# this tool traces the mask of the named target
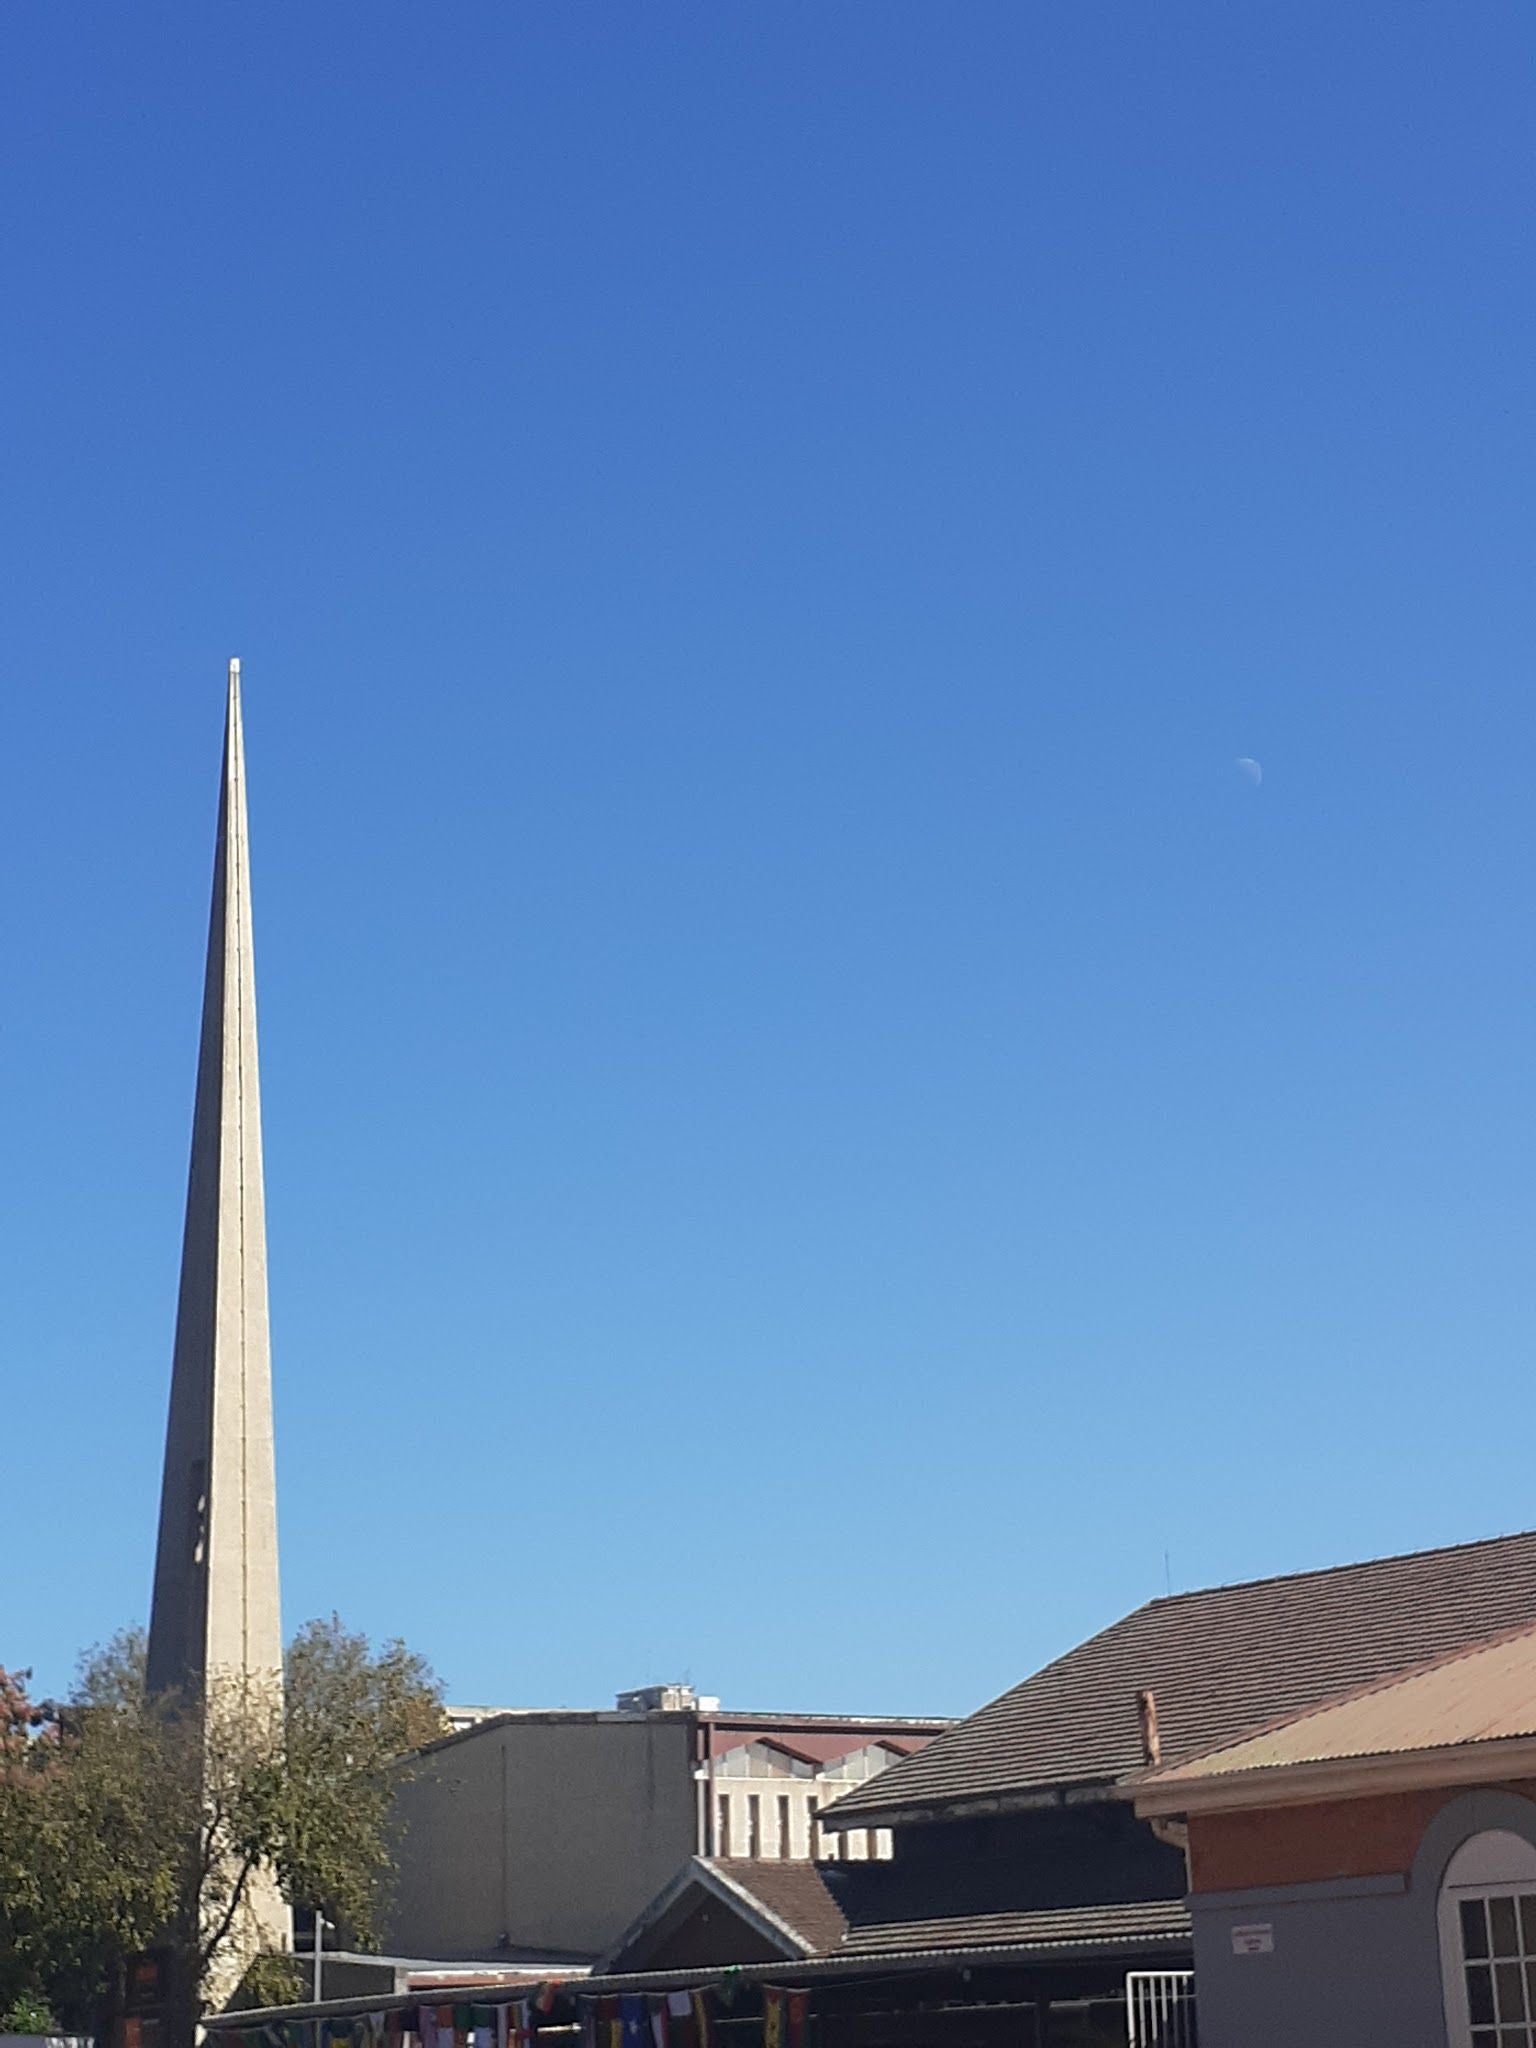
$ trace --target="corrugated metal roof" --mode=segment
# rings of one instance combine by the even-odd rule
[[[1155,1690],[1164,1761],[1179,1763],[1357,1688],[1514,1628],[1536,1625],[1536,1532],[1155,1600],[1072,1651],[823,1812],[823,1820],[846,1826],[1008,1800],[1044,1788],[1111,1782],[1144,1766],[1137,1691]]]
[[[1147,1774],[1147,1783],[1172,1784],[1292,1765],[1401,1754],[1536,1735],[1536,1628],[1527,1628],[1475,1648],[1459,1651],[1279,1723],[1239,1742],[1210,1751],[1175,1768]]]

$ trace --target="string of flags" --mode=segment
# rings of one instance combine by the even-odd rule
[[[259,2027],[223,2030],[232,2048],[315,2048],[317,2026],[321,2048],[535,2048],[540,2022],[552,2015],[562,1986],[547,1982],[527,1996],[496,2003],[424,2003],[415,2008],[267,2023]],[[577,2003],[583,2048],[720,2048],[716,2031],[720,2020],[730,2018],[743,1988],[733,1969],[717,1985],[665,1992],[585,1996],[575,1982],[562,1988]],[[761,2048],[806,2048],[809,1992],[765,1985],[761,1987]]]

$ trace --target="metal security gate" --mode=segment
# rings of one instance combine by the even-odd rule
[[[1127,2030],[1130,2048],[1197,2048],[1194,1980],[1192,1971],[1127,1972],[1126,1983]]]

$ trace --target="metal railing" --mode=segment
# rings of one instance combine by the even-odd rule
[[[1149,1971],[1126,1973],[1127,2032],[1130,2048],[1197,2048],[1194,1978],[1192,1971]]]

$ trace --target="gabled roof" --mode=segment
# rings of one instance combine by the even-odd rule
[[[808,1954],[830,1951],[842,1940],[847,1924],[842,1911],[830,1893],[816,1864],[804,1861],[784,1860],[710,1859],[710,1866],[716,1875],[797,1937]]]
[[[656,1936],[667,1937],[701,1895],[724,1902],[756,1933],[775,1942],[785,1958],[802,1967],[809,1961],[904,1959],[1005,1953],[1044,1958],[1054,1952],[1127,1954],[1183,1951],[1190,1941],[1190,1918],[1182,1900],[1166,1899],[850,1924],[818,1867],[807,1862],[694,1858],[664,1889],[597,1967],[591,1982],[595,1986],[651,1969]],[[829,1872],[835,1881],[858,1873],[861,1865],[832,1865]]]
[[[1065,1655],[821,1814],[824,1825],[851,1827],[1032,1804],[1072,1786],[1107,1786],[1145,1766],[1137,1693],[1154,1691],[1163,1762],[1174,1765],[1235,1741],[1272,1722],[1512,1629],[1536,1625],[1536,1532],[1155,1600]]]
[[[1319,1770],[1422,1757],[1434,1772],[1456,1753],[1496,1746],[1499,1759],[1482,1761],[1482,1772],[1499,1769],[1511,1743],[1529,1751],[1536,1736],[1536,1628],[1523,1628],[1470,1649],[1456,1651],[1297,1715],[1288,1716],[1255,1734],[1173,1766],[1145,1773],[1137,1782],[1138,1804],[1149,1810],[1182,1810],[1185,1803],[1218,1806],[1241,1784],[1245,1795],[1256,1778],[1264,1783],[1305,1770],[1311,1780]]]
[[[785,1958],[804,1957],[834,1948],[842,1938],[847,1923],[813,1863],[786,1860],[693,1858],[639,1915],[598,1966],[605,1971],[643,1968],[642,1952],[654,1953],[653,1939],[686,1915],[692,1897],[702,1894],[723,1902],[754,1934],[779,1949]]]

